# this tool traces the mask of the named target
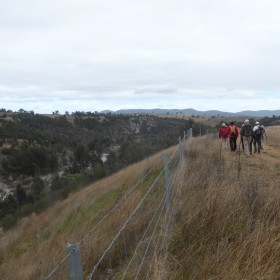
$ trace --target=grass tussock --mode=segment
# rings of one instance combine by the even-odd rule
[[[66,244],[77,242],[91,230],[95,224],[127,194],[134,189],[118,208],[89,236],[84,241],[81,248],[84,276],[86,278],[116,235],[120,234],[98,267],[94,279],[134,279],[137,274],[139,279],[225,280],[276,280],[280,279],[280,193],[278,169],[276,160],[280,154],[280,146],[277,140],[280,134],[280,128],[268,130],[268,140],[262,155],[254,155],[248,159],[240,152],[221,151],[218,141],[207,137],[201,137],[186,143],[182,163],[171,172],[171,222],[167,228],[166,209],[160,205],[164,199],[164,175],[159,179],[152,190],[126,227],[120,230],[161,172],[163,165],[162,154],[156,155],[119,172],[110,178],[104,179],[56,204],[50,209],[38,215],[33,215],[22,220],[15,229],[2,233],[0,247],[0,265],[1,279],[40,279],[47,275],[51,270],[66,254]],[[67,267],[65,263],[53,279],[67,279]],[[175,148],[166,151],[170,156],[174,155]]]
[[[229,152],[224,152],[220,159],[217,147],[211,140],[202,139],[191,144],[186,151],[187,160],[182,170],[179,189],[180,195],[176,202],[173,225],[174,230],[168,252],[166,256],[168,261],[161,265],[161,269],[165,274],[158,275],[157,279],[268,279],[279,279],[280,275],[280,186],[272,184],[273,180],[267,180],[269,174],[263,169],[256,173],[256,169],[251,170],[247,165],[246,159],[241,155],[242,170],[238,179],[237,157]],[[249,160],[253,161],[264,160],[256,157]],[[212,149],[206,149],[211,145]]]

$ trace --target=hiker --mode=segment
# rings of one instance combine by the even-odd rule
[[[253,134],[253,130],[251,125],[250,124],[248,119],[246,119],[243,124],[240,133],[242,140],[243,138],[244,152],[246,156],[249,156],[249,152],[252,156],[252,148]]]
[[[221,141],[221,146],[223,149],[227,149],[228,141],[228,129],[225,123],[222,123],[222,124],[219,130],[219,138]]]
[[[244,150],[244,146],[243,135],[241,135],[241,131],[240,130],[240,139],[243,152]],[[242,130],[242,129],[244,125],[244,124],[243,122],[242,126],[241,130]]]
[[[228,127],[229,138],[230,146],[231,151],[235,152],[237,147],[236,143],[239,133],[239,132],[238,128],[234,125],[234,122],[230,122],[230,125]]]
[[[253,137],[254,141],[253,139],[254,149],[254,153],[258,152],[258,154],[260,154],[261,146],[261,142],[263,131],[263,130],[259,122],[256,122],[254,127],[253,130]]]
[[[267,141],[267,136],[266,131],[263,125],[261,125],[262,132],[261,143],[261,150],[264,150],[264,145],[266,139]]]

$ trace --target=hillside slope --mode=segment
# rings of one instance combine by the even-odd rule
[[[280,151],[279,139],[280,127],[268,128],[268,140],[263,153],[247,158],[237,152],[221,151],[219,143],[215,138],[199,137],[185,144],[183,156],[178,158],[178,146],[166,151],[175,161],[170,163],[172,200],[171,209],[171,219],[168,229],[166,226],[164,184],[162,153],[135,164],[106,179],[100,181],[70,196],[50,209],[38,215],[34,215],[21,221],[16,228],[1,235],[0,252],[0,269],[1,279],[43,279],[66,255],[66,243],[76,243],[82,240],[81,245],[84,279],[89,279],[96,265],[98,265],[93,279],[240,279],[255,279],[278,280],[280,273],[280,171],[279,167]],[[67,279],[67,265],[65,261],[49,279]],[[104,218],[103,223],[95,231],[95,225]],[[137,212],[139,204],[146,195],[146,199]],[[109,246],[116,236],[119,236],[113,246]],[[130,219],[134,210],[136,214]],[[107,249],[107,254],[102,258]]]
[[[51,205],[57,200],[64,199],[71,192],[100,179],[110,175],[133,163],[137,162],[172,145],[180,134],[193,123],[184,120],[170,119],[164,119],[153,116],[124,116],[100,115],[93,113],[76,113],[72,115],[56,115],[46,116],[24,112],[5,114],[0,112],[0,228],[6,230],[11,228],[21,217],[26,216],[34,212],[38,213]],[[201,133],[206,133],[206,125]]]

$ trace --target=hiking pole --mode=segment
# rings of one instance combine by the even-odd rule
[[[241,153],[240,149],[241,141],[239,142],[238,153],[238,162],[237,166],[238,176],[238,181],[240,177],[241,167]]]
[[[223,142],[222,144],[222,138],[218,140],[220,140],[220,147],[219,151],[220,159],[221,161],[222,153],[222,146]]]

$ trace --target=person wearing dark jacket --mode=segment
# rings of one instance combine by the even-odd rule
[[[253,131],[252,127],[249,122],[249,120],[245,120],[243,125],[242,126],[240,133],[241,136],[243,140],[244,150],[245,155],[248,156],[249,156],[249,153],[252,154],[252,147],[253,135]]]
[[[234,122],[230,122],[230,125],[228,127],[228,132],[230,145],[231,151],[236,151],[237,146],[236,143],[239,133],[239,132],[238,128],[234,125]]]

